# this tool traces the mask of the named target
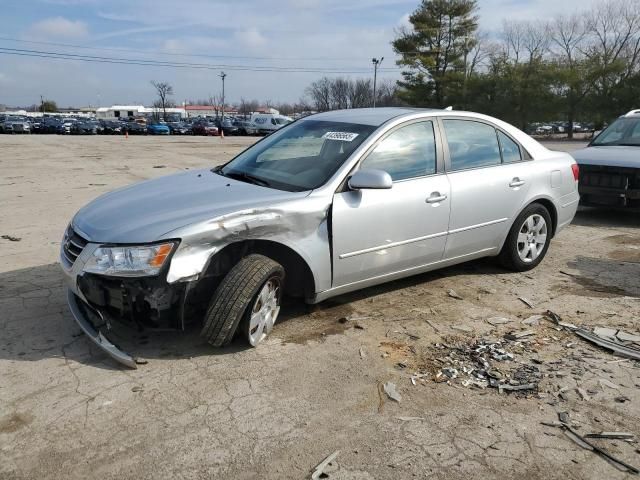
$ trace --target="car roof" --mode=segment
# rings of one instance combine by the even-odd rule
[[[640,117],[640,109],[636,109],[630,111],[624,115],[622,116],[625,117]]]
[[[379,108],[367,108],[329,111],[304,117],[304,120],[315,120],[332,121],[379,126],[392,119],[397,117],[424,112],[433,112],[442,110],[430,109],[424,109],[400,107],[383,107]]]

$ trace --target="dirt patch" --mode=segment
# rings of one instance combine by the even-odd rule
[[[312,341],[323,341],[329,336],[341,334],[357,325],[356,321],[349,320],[353,315],[354,309],[351,305],[338,303],[326,302],[321,305],[306,306],[301,302],[291,301],[283,307],[282,318],[279,322],[279,328],[272,333],[276,338],[280,338],[285,343],[306,344]]]
[[[21,429],[29,424],[33,421],[33,416],[26,413],[21,413],[15,412],[11,414],[0,419],[0,433],[11,433]]]

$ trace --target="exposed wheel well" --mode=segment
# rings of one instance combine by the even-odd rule
[[[212,257],[203,277],[224,277],[238,261],[248,255],[254,253],[260,254],[270,258],[282,265],[285,270],[286,277],[285,282],[285,293],[292,296],[312,296],[315,291],[315,281],[310,268],[302,257],[291,248],[279,243],[267,240],[246,240],[228,245]]]

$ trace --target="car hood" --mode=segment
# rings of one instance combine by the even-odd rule
[[[309,192],[287,192],[259,186],[227,178],[208,170],[198,170],[154,179],[116,190],[99,197],[81,209],[73,219],[73,227],[90,241],[102,243],[146,243],[162,239],[164,235],[178,228],[242,210],[264,206],[272,206],[278,203],[305,197]]]
[[[640,168],[640,147],[630,146],[592,146],[586,148],[571,152],[570,153],[579,164],[586,165],[596,165],[618,167],[623,167]]]

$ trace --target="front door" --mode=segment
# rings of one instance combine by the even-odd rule
[[[384,190],[350,190],[338,192],[334,195],[332,215],[333,260],[334,269],[333,288],[406,270],[439,261],[443,256],[449,220],[450,200],[449,182],[438,161],[433,123],[429,121],[420,121],[397,127],[379,141],[359,165],[358,169],[375,169],[387,171],[393,179],[393,188]]]

